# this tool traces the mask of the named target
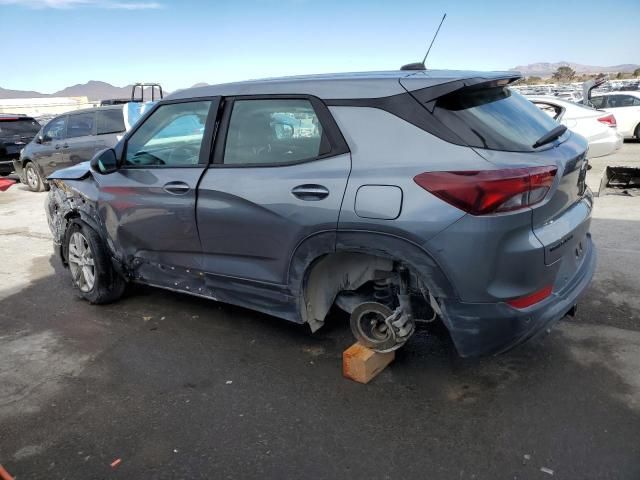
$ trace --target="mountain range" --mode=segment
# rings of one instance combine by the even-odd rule
[[[122,87],[114,86],[106,82],[92,80],[84,84],[76,84],[50,94],[46,94],[34,91],[12,90],[0,88],[0,99],[62,97],[85,96],[91,101],[95,101],[107,99],[126,98],[130,98],[133,84]],[[147,87],[145,90],[145,98],[150,96],[150,91]],[[141,90],[137,89],[136,96],[139,96]],[[165,96],[170,92],[164,91]]]
[[[117,87],[105,82],[92,80],[84,84],[73,85],[53,93],[47,94],[34,91],[5,89],[0,87],[0,99],[23,98],[62,97],[77,96],[86,96],[91,101],[118,98],[130,98],[132,85]],[[509,70],[521,72],[524,76],[536,76],[547,77],[552,75],[560,66],[568,66],[579,74],[588,73],[615,73],[619,72],[630,73],[639,68],[640,64],[624,64],[605,67],[585,65],[571,62],[562,61],[554,63],[543,62],[517,66]],[[197,83],[192,87],[204,86],[208,83]]]
[[[518,71],[525,76],[531,76],[550,77],[559,67],[566,66],[572,68],[578,74],[611,73],[632,73],[635,69],[640,68],[640,64],[625,64],[610,66],[596,66],[586,65],[570,62],[563,61],[554,63],[535,63],[517,66],[510,70]]]

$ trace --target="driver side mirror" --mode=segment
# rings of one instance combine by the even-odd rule
[[[118,170],[118,163],[116,154],[114,150],[110,148],[97,153],[90,161],[90,166],[93,171],[99,173],[103,175],[111,174]]]
[[[43,142],[43,137],[42,135],[38,135],[37,137],[36,135],[35,142],[38,144],[42,144]]]

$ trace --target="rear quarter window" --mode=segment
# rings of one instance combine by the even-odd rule
[[[97,131],[98,135],[124,132],[126,129],[124,122],[123,110],[119,108],[117,109],[98,110],[96,113]]]
[[[505,87],[494,87],[490,88],[459,90],[438,99],[434,109],[434,116],[451,130],[469,146],[494,150],[511,151],[534,151],[533,144],[540,138],[558,125],[556,121],[520,94]]]

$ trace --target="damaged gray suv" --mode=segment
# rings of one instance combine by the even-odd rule
[[[592,279],[596,257],[589,230],[593,200],[585,182],[587,141],[561,126],[507,86],[519,77],[513,71],[493,73],[421,70],[283,78],[203,87],[177,92],[154,106],[114,149],[103,150],[90,162],[62,170],[49,177],[48,219],[56,244],[81,296],[96,305],[117,300],[131,281],[247,307],[319,330],[334,304],[350,313],[351,328],[357,340],[378,351],[391,351],[408,342],[418,322],[442,319],[462,357],[504,351],[527,340],[575,310],[577,299]]]

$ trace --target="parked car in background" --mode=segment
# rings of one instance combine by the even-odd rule
[[[5,176],[10,174],[14,169],[13,160],[19,158],[20,152],[34,137],[40,129],[40,124],[34,118],[22,115],[4,114],[0,114],[0,175]]]
[[[623,91],[625,92],[612,92],[602,95],[595,95],[590,98],[590,102],[594,107],[614,114],[616,119],[619,132],[626,138],[633,138],[640,139],[640,92]]]
[[[319,330],[333,304],[350,313],[351,328],[358,341],[381,352],[400,348],[414,332],[416,321],[443,320],[461,356],[501,352],[532,338],[571,312],[594,274],[596,256],[589,231],[593,201],[585,182],[587,141],[550,118],[507,85],[519,78],[515,72],[422,71],[418,70],[284,78],[202,87],[176,92],[158,103],[114,148],[98,153],[91,161],[53,173],[46,211],[53,238],[77,290],[87,301],[98,304],[118,300],[127,282],[137,282],[247,307]]]
[[[616,119],[613,114],[551,96],[527,96],[535,105],[563,125],[586,138],[589,144],[588,157],[593,158],[611,154],[620,148],[623,143],[623,137],[618,131],[616,125]]]
[[[147,103],[132,102],[124,104],[80,110],[57,116],[50,120],[24,149],[18,158],[13,159],[13,167],[23,183],[33,191],[41,191],[47,188],[47,176],[59,169],[90,160],[97,151],[115,146],[125,132],[133,126],[145,109],[151,106]]]
[[[573,91],[560,91],[555,94],[556,97],[560,99],[565,100],[569,102],[578,102],[582,100],[582,96],[579,92]]]

